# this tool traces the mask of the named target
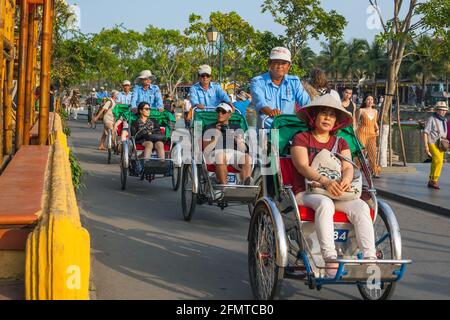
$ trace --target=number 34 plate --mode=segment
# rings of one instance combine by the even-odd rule
[[[334,241],[339,243],[343,243],[347,242],[349,234],[349,230],[341,229],[336,229],[334,232]]]

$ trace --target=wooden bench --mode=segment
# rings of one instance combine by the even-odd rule
[[[0,177],[0,278],[16,277],[22,275],[24,271],[24,261],[27,236],[34,228],[41,214],[44,194],[44,186],[49,158],[50,146],[22,146]],[[22,267],[15,271],[14,268],[18,268],[23,261]]]

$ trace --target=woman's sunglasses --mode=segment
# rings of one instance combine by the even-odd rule
[[[203,74],[199,76],[201,77],[199,78],[209,78],[212,76],[207,74]]]
[[[148,111],[151,109],[149,107],[146,107],[141,110]]]

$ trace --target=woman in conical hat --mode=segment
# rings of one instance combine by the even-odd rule
[[[293,188],[295,193],[298,204],[311,209],[315,211],[315,225],[323,259],[325,260],[327,276],[332,277],[336,274],[338,264],[329,261],[337,259],[337,253],[334,242],[334,226],[333,217],[336,211],[344,212],[354,225],[358,244],[364,255],[365,259],[376,259],[374,229],[369,206],[361,199],[343,201],[339,200],[333,200],[330,196],[337,198],[350,189],[353,178],[354,170],[352,164],[346,161],[342,161],[341,168],[341,181],[333,180],[321,174],[315,169],[311,167],[314,158],[324,149],[329,150],[337,149],[337,153],[351,160],[351,153],[348,143],[343,139],[337,139],[335,132],[352,124],[352,114],[344,109],[339,101],[329,93],[315,98],[310,104],[299,110],[297,116],[307,124],[310,130],[298,134],[294,137],[291,148],[292,160],[294,165],[298,172],[304,179],[299,179],[298,185]],[[305,178],[311,183],[308,188],[319,187],[326,190],[329,195],[307,192]]]

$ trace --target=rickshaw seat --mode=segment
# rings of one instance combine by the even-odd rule
[[[302,222],[314,222],[315,220],[315,211],[309,208],[299,205],[298,208],[300,213],[300,217]],[[333,219],[334,223],[351,223],[348,218],[346,214],[343,212],[337,211],[336,210]],[[373,222],[375,216],[374,211],[371,207],[370,212],[370,214]]]
[[[230,165],[228,165],[227,168],[228,173],[234,173],[236,174],[241,172],[237,170],[237,169]],[[215,173],[216,169],[216,165],[212,164],[207,164],[207,168],[208,172],[210,172]]]

